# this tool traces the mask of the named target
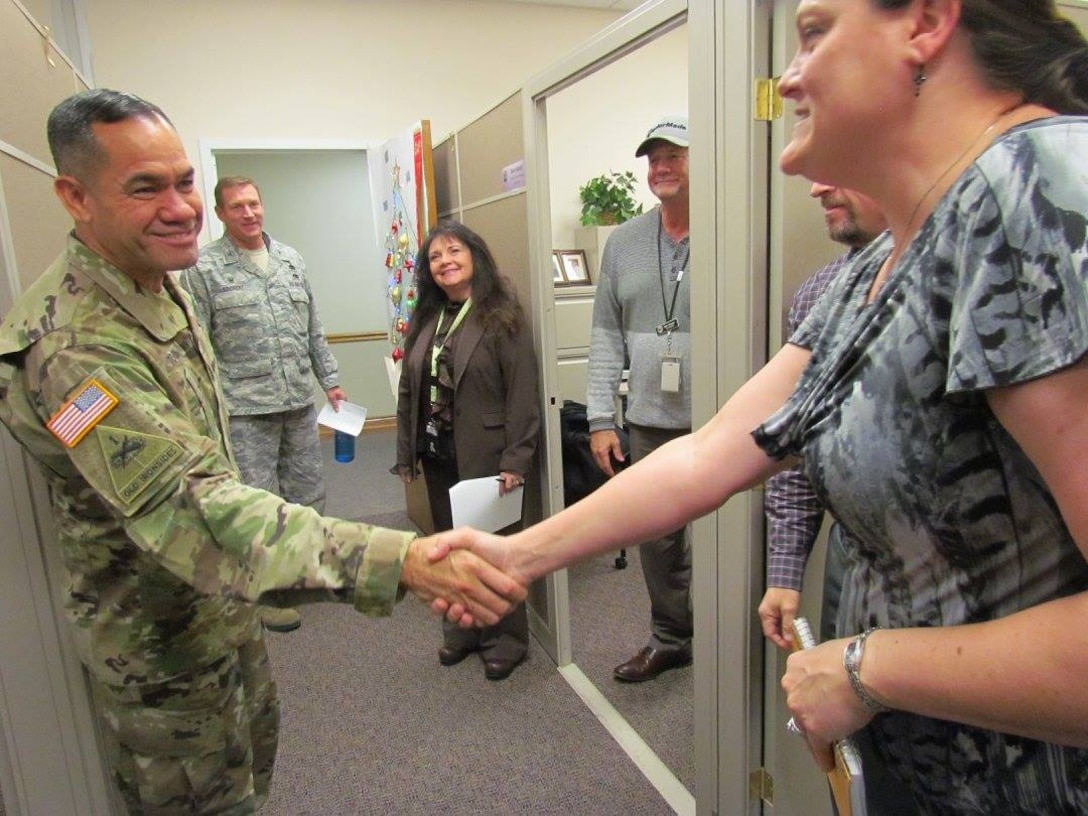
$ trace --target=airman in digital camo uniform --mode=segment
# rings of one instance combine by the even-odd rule
[[[181,281],[193,299],[197,316],[209,336],[220,366],[220,378],[229,416],[229,432],[235,460],[245,482],[324,513],[326,490],[312,378],[316,378],[334,411],[347,396],[339,384],[339,366],[329,346],[302,257],[296,250],[270,237],[263,229],[264,209],[260,192],[254,180],[238,176],[220,177],[215,187],[215,212],[225,228],[224,236],[201,249],[198,264],[181,274]],[[284,605],[283,597],[261,607],[262,622],[268,630],[287,632],[301,626],[300,613]]]

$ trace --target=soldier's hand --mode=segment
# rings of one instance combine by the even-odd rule
[[[467,527],[460,527],[437,535],[428,540],[433,546],[428,552],[428,560],[433,564],[460,551],[469,551],[482,558],[509,577],[520,586],[527,587],[532,580],[519,565],[515,544],[517,536],[505,537],[487,533]],[[432,612],[445,616],[448,621],[466,626],[466,619],[471,619],[462,605],[445,603],[442,598],[431,603]]]
[[[429,559],[428,555],[435,550],[435,540],[425,538],[412,541],[402,571],[401,583],[424,601],[435,602],[434,608],[461,625],[494,625],[526,597],[527,588],[513,578],[508,576],[474,553],[463,549],[448,552],[448,556],[440,560]]]

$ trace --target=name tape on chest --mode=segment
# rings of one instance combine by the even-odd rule
[[[119,403],[118,398],[111,393],[100,383],[92,378],[85,382],[80,390],[60,408],[46,424],[47,429],[60,441],[69,448],[74,447]]]

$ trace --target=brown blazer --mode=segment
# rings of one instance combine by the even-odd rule
[[[457,331],[453,364],[454,386],[454,441],[459,478],[466,479],[495,475],[504,470],[525,477],[537,449],[540,427],[538,371],[531,330],[523,318],[516,336],[510,336],[500,329],[485,332],[478,312],[472,308]],[[416,449],[421,406],[421,392],[437,321],[435,314],[421,330],[411,350],[403,360],[399,389],[397,415],[397,466],[409,466],[416,473]]]

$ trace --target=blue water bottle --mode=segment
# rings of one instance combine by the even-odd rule
[[[334,432],[334,456],[336,461],[342,463],[348,463],[354,460],[355,454],[355,437],[348,433],[338,430]]]

